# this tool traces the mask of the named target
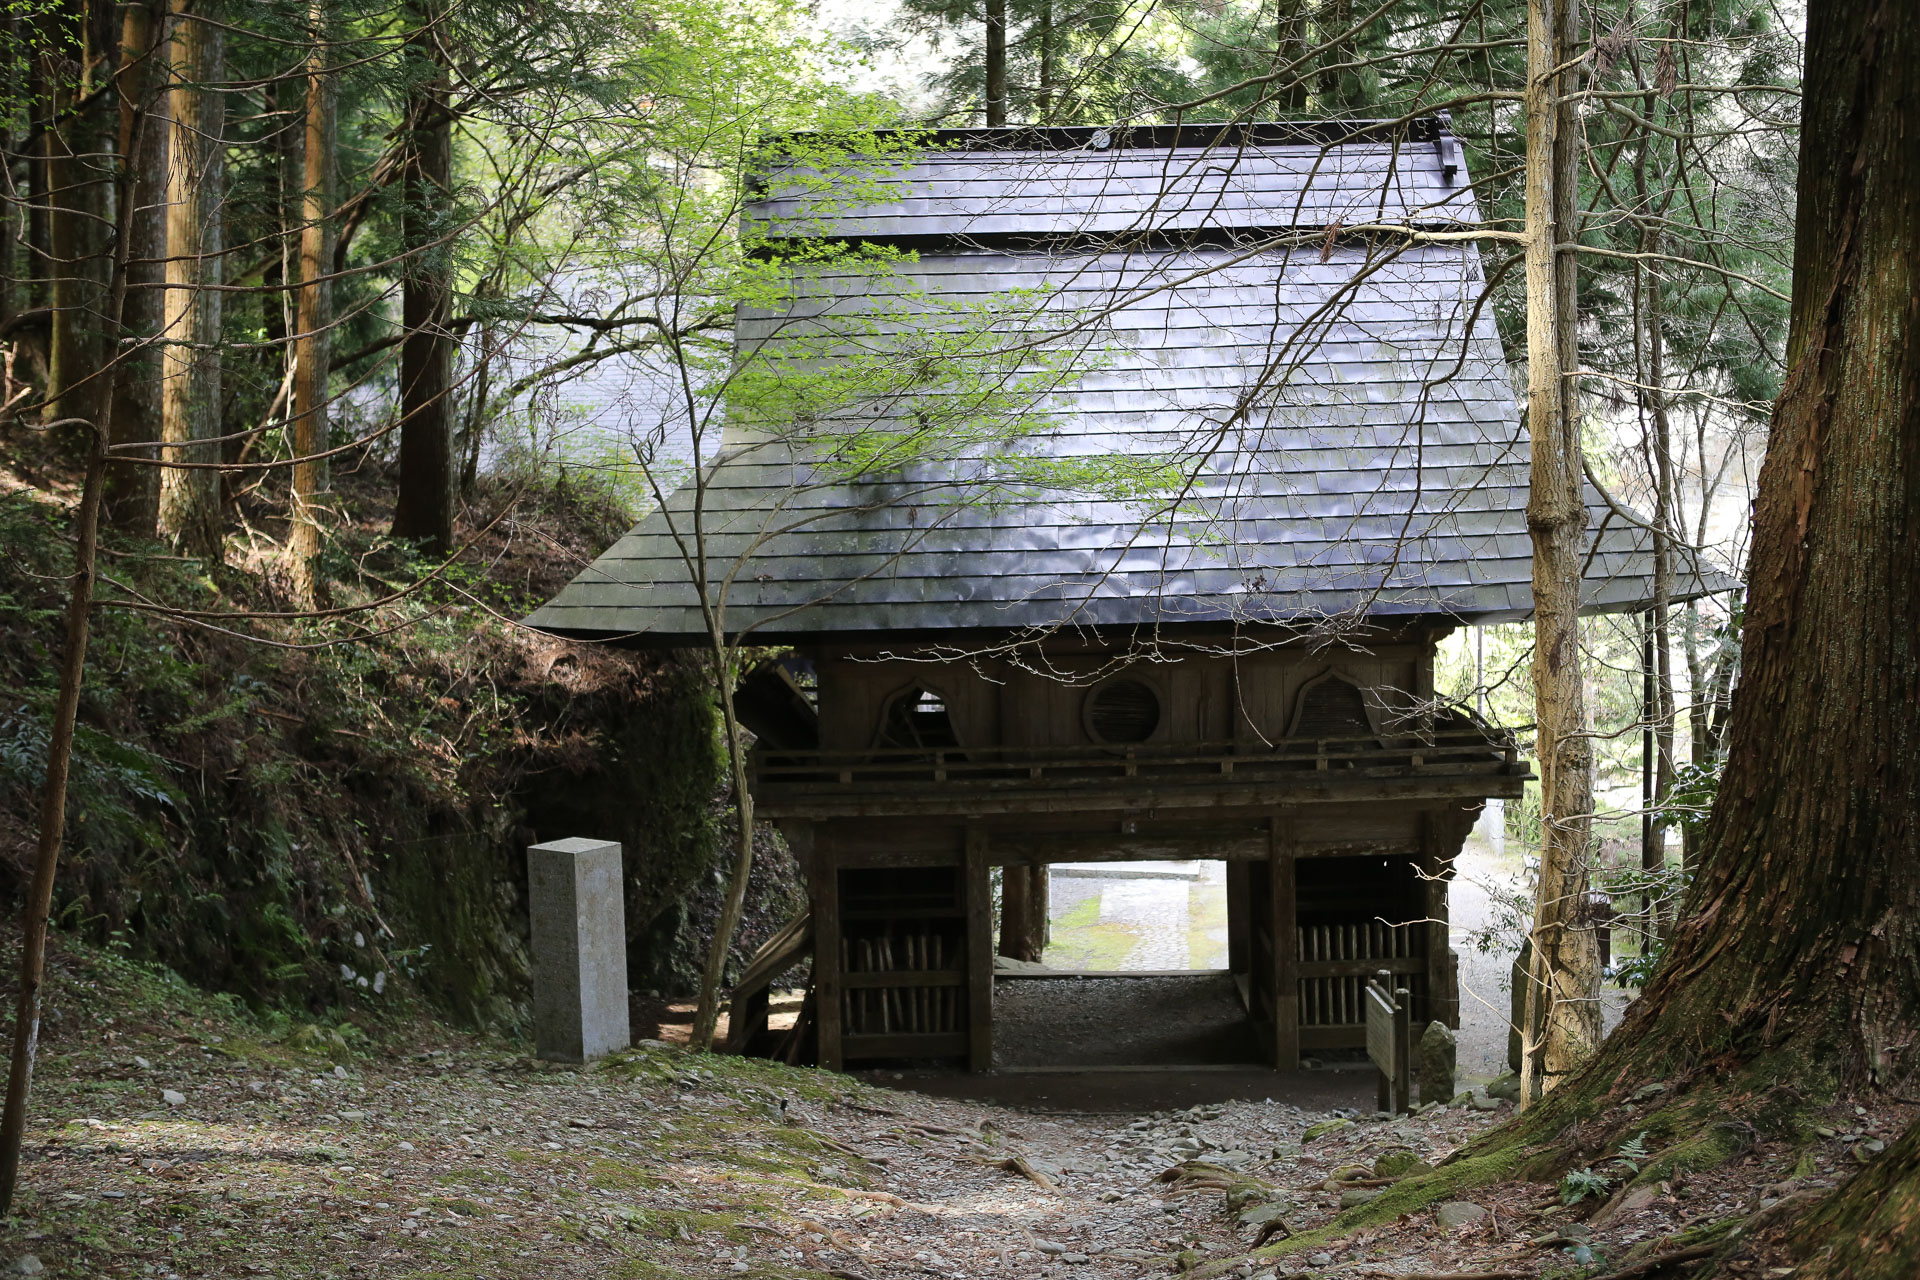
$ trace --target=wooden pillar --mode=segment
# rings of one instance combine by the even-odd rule
[[[981,824],[968,824],[965,839],[965,895],[967,938],[967,1025],[969,1070],[977,1073],[992,1069],[992,1009],[994,970],[994,950],[988,832]]]
[[[1273,993],[1273,1063],[1277,1070],[1293,1070],[1299,1068],[1299,989],[1295,864],[1296,858],[1291,821],[1276,813],[1269,818],[1269,904],[1273,943],[1271,954]]]
[[[1459,1026],[1459,998],[1456,968],[1451,961],[1448,890],[1459,842],[1449,837],[1457,829],[1463,837],[1468,828],[1459,821],[1447,823],[1443,815],[1429,812],[1421,814],[1419,866],[1424,894],[1424,910],[1427,921],[1425,947],[1427,1001],[1421,1015],[1428,1020],[1438,1020],[1457,1030]]]
[[[1251,948],[1251,865],[1243,860],[1228,860],[1225,871],[1225,887],[1227,903],[1227,935],[1228,969],[1237,976],[1250,974]]]
[[[814,948],[813,981],[818,1044],[818,1066],[837,1071],[843,1069],[841,982],[842,973],[838,867],[835,849],[827,831],[816,829],[808,875],[815,944]]]

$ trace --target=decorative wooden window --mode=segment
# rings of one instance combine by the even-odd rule
[[[1308,739],[1377,738],[1378,732],[1362,688],[1344,677],[1329,671],[1309,682],[1298,695],[1290,737]]]
[[[1161,710],[1159,697],[1149,685],[1139,680],[1119,679],[1100,685],[1088,693],[1085,704],[1085,725],[1091,737],[1105,744],[1126,744],[1146,742],[1160,726]]]
[[[882,748],[949,749],[959,745],[944,696],[933,689],[915,686],[903,691],[890,699],[883,720],[878,746]]]

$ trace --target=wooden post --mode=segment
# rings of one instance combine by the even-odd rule
[[[839,1071],[843,1068],[841,986],[841,936],[838,887],[838,867],[832,843],[826,832],[816,828],[809,878],[815,945],[813,980],[818,1036],[818,1065],[823,1069]]]
[[[1396,1110],[1404,1113],[1412,1111],[1411,1070],[1411,1023],[1410,992],[1405,987],[1394,989],[1395,1080]]]
[[[1441,822],[1440,815],[1429,812],[1420,816],[1419,870],[1423,878],[1425,913],[1426,1006],[1422,1011],[1423,1021],[1440,1021],[1457,1031],[1459,1027],[1459,1003],[1456,968],[1450,963],[1449,888],[1453,857],[1458,849],[1445,847],[1448,824]]]
[[[1227,942],[1229,971],[1237,975],[1246,975],[1250,972],[1251,949],[1251,902],[1250,865],[1244,861],[1228,860],[1225,869],[1227,908]]]
[[[1393,974],[1383,968],[1368,982],[1364,993],[1366,1044],[1368,1056],[1377,1069],[1377,1109],[1384,1112],[1411,1111],[1411,993],[1405,988],[1392,988]]]
[[[1269,902],[1273,944],[1271,953],[1273,994],[1273,1063],[1277,1070],[1296,1070],[1299,1065],[1299,1041],[1298,954],[1295,876],[1295,851],[1290,821],[1276,813],[1269,818]]]
[[[965,892],[967,939],[967,1021],[969,1070],[977,1073],[992,1069],[992,1006],[995,957],[992,932],[989,845],[987,830],[979,824],[968,824],[965,837]]]

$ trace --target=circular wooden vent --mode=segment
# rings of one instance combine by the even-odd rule
[[[1161,715],[1158,697],[1148,685],[1134,680],[1119,680],[1101,686],[1088,695],[1087,722],[1094,736],[1104,743],[1135,743],[1147,741],[1157,729]]]

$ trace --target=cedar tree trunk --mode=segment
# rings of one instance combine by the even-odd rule
[[[416,30],[410,38],[416,56],[428,65],[407,103],[411,142],[404,185],[403,242],[407,256],[404,266],[400,371],[400,476],[392,529],[395,536],[417,541],[431,554],[445,554],[452,541],[453,503],[451,373],[453,351],[450,331],[451,249],[442,242],[451,192],[452,125],[449,84],[445,73],[446,9],[437,2],[418,5]]]
[[[1920,18],[1904,0],[1817,4],[1810,8],[1788,368],[1759,482],[1739,687],[1734,691],[1721,786],[1698,850],[1698,864],[1662,965],[1621,1026],[1579,1076],[1469,1154],[1540,1142],[1527,1177],[1597,1158],[1637,1131],[1706,1132],[1729,1120],[1760,1134],[1798,1142],[1811,1135],[1806,1109],[1852,1093],[1909,1091],[1920,1072],[1920,534],[1920,263],[1912,248],[1920,217]],[[1800,1280],[1905,1280],[1920,1271],[1920,1135],[1910,1131],[1863,1174],[1793,1228],[1793,1243],[1808,1259]],[[1649,1113],[1628,1096],[1649,1079],[1669,1085]]]
[[[323,543],[321,500],[328,487],[329,466],[323,455],[329,444],[327,389],[330,357],[331,282],[323,278],[332,266],[332,167],[335,144],[335,84],[328,66],[328,17],[326,0],[314,0],[309,10],[314,29],[309,55],[306,92],[303,182],[293,386],[291,410],[293,464],[290,503],[289,572],[296,597],[304,607],[324,607],[328,593],[318,565]]]
[[[1586,908],[1590,874],[1591,752],[1586,723],[1579,622],[1582,540],[1587,525],[1576,380],[1568,375],[1579,367],[1574,325],[1577,303],[1573,256],[1556,247],[1575,238],[1578,123],[1566,99],[1573,77],[1564,69],[1576,44],[1577,14],[1574,0],[1529,0],[1526,114],[1526,260],[1531,470],[1527,515],[1532,544],[1535,642],[1533,664],[1542,806],[1542,851],[1531,940],[1528,1013],[1523,1033],[1522,1098],[1531,1103],[1582,1063],[1600,1039],[1598,951]]]
[[[131,339],[149,339],[159,332],[163,320],[162,261],[165,255],[165,182],[167,151],[164,0],[143,0],[124,9],[119,80],[119,150],[129,170],[127,227],[131,241],[128,259],[128,291],[122,305],[122,335]],[[160,362],[153,347],[141,347],[138,355],[120,355],[131,364],[115,381],[117,399],[112,419],[115,447],[148,446],[131,452],[141,460],[158,457],[153,444],[161,438]],[[155,467],[138,462],[109,463],[102,519],[124,533],[151,539],[157,530],[159,474]],[[134,123],[144,115],[144,125],[136,131]]]
[[[109,73],[98,41],[101,11],[82,0],[59,0],[40,18],[42,41],[39,57],[47,115],[56,125],[44,130],[41,138],[47,183],[50,320],[46,421],[78,418],[94,424],[100,420],[106,350],[105,320],[109,232],[113,217],[112,94],[93,94],[96,78]]]
[[[984,87],[984,106],[985,124],[991,128],[1006,125],[1007,91],[1007,0],[986,0],[985,10]]]
[[[218,445],[203,443],[220,435],[222,294],[216,287],[222,282],[225,94],[211,88],[223,78],[224,37],[217,0],[171,0],[172,81],[169,97],[164,325],[161,396],[163,459],[199,465],[162,469],[158,517],[161,531],[183,554],[219,560],[222,543]]]

